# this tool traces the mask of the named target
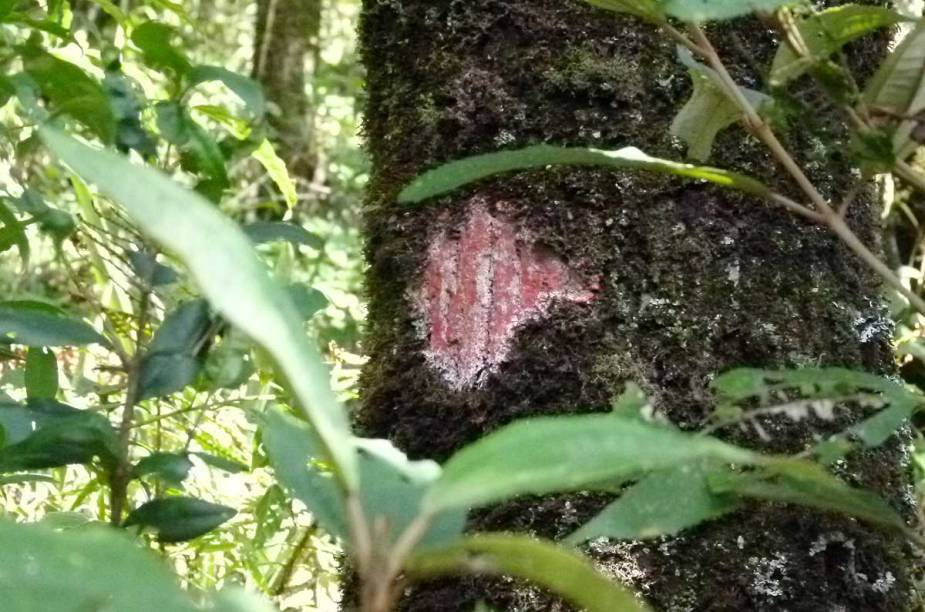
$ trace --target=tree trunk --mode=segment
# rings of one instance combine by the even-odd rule
[[[507,175],[414,209],[395,204],[396,192],[421,171],[467,155],[543,142],[610,149],[634,144],[652,155],[680,159],[685,151],[668,135],[670,121],[690,93],[690,82],[673,46],[648,24],[564,0],[365,0],[361,31],[368,81],[366,129],[373,167],[367,212],[370,363],[364,372],[363,434],[390,438],[413,456],[440,459],[495,428],[521,417],[605,409],[629,380],[643,385],[659,411],[687,430],[701,427],[711,408],[710,379],[729,368],[833,365],[891,373],[890,324],[879,301],[877,283],[841,244],[826,231],[749,197],[692,182],[636,173],[570,168]],[[657,610],[902,611],[912,609],[909,553],[901,540],[857,521],[797,507],[753,503],[745,510],[672,538],[649,542],[596,542],[587,550],[604,572],[639,589]],[[609,501],[598,494],[525,499],[474,513],[472,529],[515,530],[561,538]],[[414,587],[402,605],[406,610],[470,610],[480,599],[502,610],[563,610],[538,590],[501,580],[455,579]],[[785,139],[804,159],[819,187],[834,198],[847,186],[850,169],[844,160],[845,134],[818,119],[822,98],[805,87],[799,99],[809,107]],[[855,456],[837,472],[853,484],[874,488],[909,513],[909,480],[903,440],[895,439],[883,448]],[[741,84],[757,87],[756,67],[769,66],[774,41],[763,24],[743,20],[709,29]],[[761,145],[735,128],[720,136],[712,163],[755,175],[798,197]],[[845,428],[845,422],[769,420],[762,422],[765,435],[738,431],[732,441],[775,452],[800,452],[820,434]],[[872,200],[862,198],[850,211],[855,229],[868,244],[877,241],[877,212]],[[883,44],[873,43],[854,50],[858,66],[875,66]],[[819,142],[834,146],[820,156]]]
[[[315,169],[315,153],[313,149],[313,121],[310,115],[311,107],[306,88],[306,76],[312,73],[317,60],[322,8],[321,0],[258,0],[253,65],[253,75],[263,86],[268,100],[276,107],[271,118],[271,124],[276,130],[281,156],[293,174],[311,182]]]

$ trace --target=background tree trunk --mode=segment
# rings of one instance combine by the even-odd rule
[[[315,168],[315,153],[313,149],[313,120],[310,114],[311,106],[306,89],[306,77],[311,75],[317,60],[322,10],[322,0],[258,0],[253,65],[253,77],[263,85],[268,100],[277,107],[270,124],[276,129],[280,152],[291,173],[309,182],[313,179]]]
[[[668,136],[668,125],[691,89],[673,46],[648,25],[563,0],[365,0],[361,34],[368,74],[367,136],[374,165],[367,212],[370,363],[364,375],[363,433],[390,438],[415,457],[445,458],[456,449],[505,423],[524,416],[604,409],[629,380],[642,384],[660,411],[685,429],[698,429],[712,408],[708,385],[714,375],[730,368],[835,365],[890,373],[890,324],[877,298],[878,287],[861,265],[827,232],[753,199],[700,184],[648,175],[588,169],[558,169],[504,177],[411,210],[395,205],[395,195],[406,182],[425,169],[472,154],[541,142],[614,148],[633,144],[658,157],[681,158],[684,151]],[[653,542],[596,542],[588,549],[603,571],[640,589],[659,610],[861,610],[898,612],[912,608],[908,552],[900,540],[856,521],[792,506],[752,504],[746,510],[681,535]],[[518,500],[474,514],[473,529],[515,529],[557,538],[569,533],[608,501],[599,494]],[[417,586],[402,605],[411,611],[468,610],[481,599],[504,610],[551,610],[559,607],[536,590],[498,580],[462,579]],[[846,146],[844,134],[818,120],[821,96],[805,88],[803,120],[786,136],[826,193],[837,198],[851,173],[838,150]],[[838,468],[839,475],[858,485],[876,488],[904,512],[912,509],[903,440],[895,439],[883,449],[862,453]],[[741,83],[755,87],[773,52],[773,38],[761,24],[748,20],[710,29]],[[760,145],[734,128],[721,135],[712,164],[739,169],[793,192]],[[766,420],[766,440],[753,431],[735,433],[734,441],[770,451],[799,452],[819,434],[845,427],[845,422]],[[852,224],[868,244],[876,240],[876,206],[862,199],[851,211]],[[875,66],[882,44],[856,49],[858,66]],[[835,146],[820,156],[816,138]]]

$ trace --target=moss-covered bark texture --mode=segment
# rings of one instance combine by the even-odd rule
[[[669,124],[691,89],[674,47],[652,27],[568,0],[365,0],[361,33],[368,75],[367,137],[374,168],[367,209],[370,362],[364,376],[364,407],[358,423],[365,434],[390,438],[415,457],[442,458],[493,429],[523,416],[604,410],[629,380],[641,384],[664,415],[685,428],[698,429],[711,410],[710,378],[734,366],[779,367],[832,364],[888,373],[890,328],[879,303],[877,283],[829,232],[748,197],[689,182],[634,173],[568,168],[506,176],[413,209],[395,204],[396,192],[421,171],[467,155],[543,142],[611,148],[634,145],[658,156],[681,159],[685,150],[667,134]],[[911,569],[901,540],[853,520],[793,507],[755,504],[733,516],[666,540],[625,543],[595,542],[588,551],[606,573],[633,585],[660,611],[902,611],[911,609]],[[427,359],[428,332],[419,302],[431,242],[464,226],[473,202],[522,229],[597,290],[595,300],[553,300],[547,314],[520,324],[504,361],[473,384],[454,387]],[[557,610],[565,607],[535,589],[503,580],[455,579],[413,587],[402,606],[420,612],[471,610],[481,599],[501,610]],[[793,100],[798,120],[784,136],[824,190],[833,197],[852,186],[855,175],[840,154],[842,135],[822,122],[824,99],[807,89]],[[474,513],[473,529],[514,529],[561,538],[606,502],[593,494],[526,500]],[[851,460],[838,471],[848,481],[880,491],[908,512],[909,486],[900,440]],[[773,36],[755,21],[746,20],[710,30],[741,83],[755,86],[773,51]],[[819,435],[845,423],[773,420],[763,421],[763,436],[753,431],[726,432],[736,442],[774,451],[800,451]],[[793,192],[760,145],[734,128],[719,138],[712,163],[756,175]],[[852,221],[865,242],[875,242],[877,211],[862,196],[851,208]],[[856,49],[861,67],[875,65],[877,48]]]

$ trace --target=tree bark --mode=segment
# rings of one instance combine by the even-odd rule
[[[275,107],[270,123],[276,130],[281,156],[293,174],[311,182],[315,169],[315,153],[313,149],[313,121],[310,115],[311,105],[306,89],[306,76],[312,73],[317,59],[322,10],[321,0],[258,0],[253,63],[253,77],[263,85],[267,98]]]
[[[390,438],[412,456],[444,459],[460,447],[512,420],[526,416],[604,410],[629,380],[642,384],[660,412],[685,429],[698,430],[711,410],[710,379],[729,368],[836,365],[890,374],[890,325],[878,296],[879,285],[840,243],[827,232],[755,199],[701,184],[643,174],[572,168],[506,175],[414,209],[394,203],[400,188],[423,170],[469,155],[542,142],[610,148],[636,145],[652,155],[680,159],[685,151],[668,135],[670,121],[690,93],[689,79],[672,45],[650,25],[564,0],[365,0],[361,36],[368,76],[367,136],[373,167],[366,211],[369,309],[368,352],[360,425],[364,434]],[[900,539],[854,520],[791,506],[752,503],[746,510],[674,537],[651,542],[596,542],[587,550],[605,573],[638,589],[659,611],[834,610],[904,611],[912,608],[909,551]],[[574,529],[609,501],[602,495],[583,494],[521,500],[472,513],[473,530],[519,530],[557,539]],[[505,611],[566,609],[536,589],[502,580],[452,579],[414,587],[401,606],[409,611],[470,610],[480,599]],[[819,119],[823,97],[804,86],[795,103],[807,105],[786,137],[826,194],[834,198],[850,186],[845,133]],[[911,512],[906,437],[897,436],[883,448],[854,455],[837,473],[853,484],[874,488],[904,512]],[[757,68],[768,66],[775,45],[765,26],[747,19],[709,29],[742,85],[759,87]],[[737,443],[775,452],[800,452],[818,436],[845,427],[846,422],[772,420],[762,421],[765,437],[751,430],[729,436]],[[755,175],[798,197],[759,143],[733,128],[720,137],[711,163]],[[862,198],[851,208],[851,223],[868,245],[877,241],[877,210],[872,198]],[[858,66],[875,66],[883,44],[859,45],[853,53]]]

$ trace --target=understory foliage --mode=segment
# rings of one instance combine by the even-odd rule
[[[647,21],[678,43],[679,62],[693,79],[693,95],[674,120],[672,133],[688,145],[689,160],[658,160],[635,148],[607,151],[542,144],[460,160],[424,174],[402,191],[397,206],[418,205],[491,175],[553,165],[590,165],[674,175],[746,192],[831,230],[884,281],[893,296],[898,361],[906,380],[834,368],[718,371],[712,385],[716,405],[708,430],[686,433],[663,421],[635,383],[595,414],[531,419],[514,423],[457,452],[444,464],[409,460],[388,441],[356,437],[349,426],[362,356],[356,218],[366,165],[353,136],[361,78],[351,55],[352,2],[325,3],[318,58],[306,93],[313,109],[311,146],[320,165],[312,177],[294,176],[278,153],[271,118],[276,108],[249,74],[252,3],[235,0],[198,3],[0,0],[0,259],[0,504],[0,592],[6,610],[217,610],[332,609],[338,597],[338,554],[346,552],[359,577],[359,603],[368,612],[391,610],[407,581],[468,572],[515,576],[542,586],[584,610],[649,610],[634,592],[602,576],[580,552],[583,544],[600,537],[635,540],[668,536],[732,512],[752,500],[784,502],[842,514],[925,546],[922,525],[872,492],[852,486],[829,469],[847,456],[881,446],[897,434],[909,445],[919,481],[925,468],[925,444],[916,426],[925,402],[922,386],[925,254],[918,214],[925,185],[921,154],[925,108],[925,22],[913,15],[879,7],[849,5],[821,11],[783,0],[587,0],[601,9]],[[853,199],[833,203],[822,197],[774,134],[786,117],[787,87],[805,75],[815,80],[855,137],[859,185],[875,180],[888,187],[885,218],[898,246],[885,263],[853,234],[844,217]],[[620,493],[611,504],[559,544],[507,533],[464,534],[469,510],[521,496],[583,490]],[[780,49],[767,75],[768,91],[750,91],[735,83],[709,39],[708,22],[741,17],[754,11],[779,33]],[[722,441],[717,435],[731,428],[758,428],[765,417],[835,420],[852,414],[854,424],[792,456],[763,454]],[[714,138],[723,129],[747,129],[792,176],[801,198],[781,194],[753,177],[706,165]],[[886,27],[907,34],[863,87],[841,57],[846,44]]]

